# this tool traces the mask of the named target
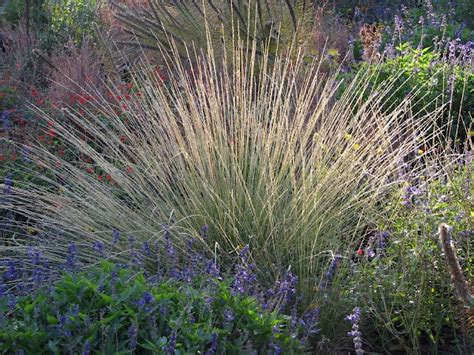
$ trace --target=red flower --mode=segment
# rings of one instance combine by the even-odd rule
[[[107,174],[106,176],[106,180],[111,181],[112,179],[110,174]]]
[[[127,137],[125,135],[121,135],[123,136],[120,136],[120,140],[123,144],[124,143],[127,141]]]
[[[103,180],[103,176],[102,175],[98,175],[97,177],[99,181],[102,181]]]
[[[134,170],[132,166],[128,166],[126,169],[127,172],[129,173],[133,173]]]
[[[34,98],[38,96],[38,92],[34,87],[31,91],[31,96],[34,97]]]
[[[54,138],[56,135],[56,133],[54,129],[52,128],[48,130],[48,135],[52,138]]]
[[[87,99],[86,98],[82,96],[78,96],[78,100],[79,104],[84,105],[87,101]]]
[[[131,98],[131,96],[127,94],[126,93],[125,98],[126,100],[130,100]]]
[[[358,256],[360,256],[364,255],[364,251],[362,249],[358,249],[356,253],[357,253]]]
[[[40,142],[44,142],[46,138],[46,136],[44,135],[38,135],[38,138]]]
[[[93,173],[93,169],[89,167],[89,168],[86,169],[86,170],[88,174],[92,174]]]

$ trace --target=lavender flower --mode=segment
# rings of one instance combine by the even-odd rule
[[[85,342],[83,350],[82,355],[90,355],[91,349],[91,345],[89,340],[85,340],[87,341]]]
[[[137,343],[138,329],[137,325],[133,324],[129,327],[128,332],[128,337],[130,345],[131,351],[135,351],[136,347],[137,347]]]
[[[317,306],[312,305],[309,309],[305,311],[299,320],[300,327],[302,325],[304,331],[302,339],[304,341],[308,339],[311,335],[316,334],[320,332],[320,330],[317,326],[319,319],[320,311],[320,307],[315,307]]]
[[[232,288],[235,295],[238,293],[243,294],[249,290],[256,280],[256,277],[253,273],[256,267],[256,264],[248,264],[249,245],[245,245],[242,249],[239,254],[241,261],[236,267],[234,280],[232,284]]]
[[[165,353],[170,354],[175,354],[176,341],[177,335],[176,329],[173,329],[171,335],[165,348],[164,349]]]
[[[250,265],[238,265],[236,268],[236,274],[234,280],[232,284],[232,288],[235,294],[239,293],[243,294],[250,290],[250,288],[256,280],[255,274],[254,276],[253,271],[256,265],[252,264]]]
[[[205,353],[208,354],[215,354],[217,353],[218,341],[218,334],[216,333],[212,333],[211,338],[211,346],[207,352]]]
[[[114,245],[118,243],[120,239],[120,232],[116,229],[114,229],[112,230],[113,240],[112,242]]]
[[[69,326],[70,320],[68,316],[69,315],[63,314],[65,315],[60,315],[58,316],[59,322],[58,328],[63,335],[67,337],[71,337],[72,335],[69,329],[67,329],[68,324]]]
[[[170,259],[174,260],[176,253],[176,251],[171,241],[170,234],[169,226],[165,224],[162,227],[164,231],[165,246],[165,250],[167,255]]]
[[[209,228],[208,225],[205,225],[201,227],[200,232],[201,236],[205,241],[208,237]]]
[[[148,241],[145,241],[142,246],[142,250],[144,255],[148,257],[152,256],[151,255],[151,249],[149,244]]]
[[[224,318],[224,322],[226,323],[230,323],[231,322],[235,319],[235,315],[231,309],[227,307],[224,310],[223,314]]]
[[[364,350],[362,348],[362,337],[361,339],[362,334],[359,330],[359,324],[361,316],[361,312],[359,307],[355,307],[353,310],[353,313],[345,317],[344,319],[351,322],[352,326],[352,330],[347,335],[353,339],[354,348],[357,355],[364,354]]]
[[[402,34],[404,26],[403,20],[400,16],[396,15],[394,16],[395,28],[395,32],[400,35]]]
[[[140,309],[145,309],[145,311],[149,311],[149,307],[144,307],[147,305],[151,304],[154,300],[154,298],[152,294],[148,292],[145,292],[137,303]]]
[[[8,267],[5,273],[4,272],[4,277],[7,281],[12,280],[14,280],[18,276],[15,264],[13,260],[9,260],[7,263],[7,267]]]
[[[331,283],[335,275],[336,270],[339,263],[342,258],[342,256],[338,254],[335,254],[333,258],[330,265],[329,265],[328,269],[325,274],[319,285],[319,290],[321,291],[327,288]]]
[[[76,260],[77,250],[76,245],[73,243],[72,243],[68,246],[68,250],[66,260],[66,268],[70,270],[74,270],[76,267],[76,263],[75,265]]]
[[[207,265],[206,269],[206,273],[210,275],[212,277],[218,279],[220,278],[220,271],[217,264],[216,264],[214,260],[210,260]]]
[[[102,242],[98,241],[94,241],[93,245],[93,249],[99,253],[103,258],[104,256],[104,244]]]
[[[36,266],[39,265],[40,265],[40,251],[30,248],[28,251],[28,255],[31,259],[31,263]]]

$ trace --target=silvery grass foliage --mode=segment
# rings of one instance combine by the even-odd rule
[[[269,283],[275,273],[291,265],[308,297],[313,296],[335,254],[347,255],[357,234],[365,227],[366,211],[374,211],[390,188],[398,183],[396,171],[401,161],[410,164],[418,147],[428,139],[425,132],[436,115],[414,117],[410,111],[410,97],[388,112],[383,112],[381,100],[391,88],[390,80],[365,95],[367,78],[359,76],[350,83],[340,97],[336,93],[340,83],[336,75],[325,78],[319,73],[319,62],[306,63],[300,54],[295,60],[279,54],[270,66],[268,50],[262,56],[256,55],[256,44],[250,52],[237,39],[223,57],[214,55],[211,45],[205,54],[189,51],[188,55],[199,64],[187,71],[177,49],[170,55],[163,51],[169,77],[168,84],[144,63],[141,69],[133,74],[133,81],[142,94],[130,99],[123,110],[104,97],[84,108],[40,113],[48,130],[55,129],[55,135],[68,147],[69,155],[90,157],[94,169],[110,176],[114,184],[105,184],[72,160],[55,156],[39,143],[30,149],[31,159],[49,173],[42,177],[44,184],[14,189],[0,206],[28,218],[40,232],[34,236],[20,236],[22,228],[18,220],[14,222],[20,231],[14,239],[5,235],[0,253],[21,258],[28,248],[24,245],[33,241],[52,262],[66,259],[60,251],[73,242],[91,251],[97,241],[109,248],[113,245],[112,228],[139,241],[164,238],[162,223],[169,225],[178,248],[192,231],[208,224],[206,243],[217,252],[238,252],[243,245],[249,245],[254,259],[258,260],[260,277],[267,276]],[[117,243],[114,250],[119,255],[126,255],[127,244]],[[84,262],[94,262],[97,256],[91,253],[78,258]]]

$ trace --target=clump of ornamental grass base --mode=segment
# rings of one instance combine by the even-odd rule
[[[1,254],[21,259],[25,252],[24,242],[34,239],[43,253],[65,259],[57,247],[75,242],[85,246],[100,242],[107,246],[112,244],[112,227],[141,240],[163,238],[161,224],[165,222],[193,235],[203,225],[209,226],[206,242],[216,252],[236,253],[244,245],[249,244],[254,259],[259,261],[257,273],[261,279],[271,281],[275,272],[291,265],[307,298],[324,298],[318,287],[335,253],[350,253],[354,240],[365,224],[365,211],[374,211],[390,188],[397,185],[396,168],[402,160],[413,165],[418,158],[415,153],[428,139],[425,133],[437,112],[425,116],[410,111],[410,97],[388,111],[382,111],[391,80],[369,90],[367,77],[359,76],[347,84],[343,95],[336,95],[340,83],[337,74],[326,78],[319,72],[320,62],[304,62],[302,53],[293,59],[279,54],[270,63],[268,50],[262,55],[257,55],[255,46],[236,39],[222,57],[214,56],[211,44],[205,54],[188,49],[188,62],[197,63],[189,69],[171,40],[173,53],[162,52],[168,77],[166,82],[144,62],[139,70],[132,74],[132,83],[137,89],[137,94],[112,102],[107,98],[98,99],[82,109],[72,108],[48,113],[38,110],[44,121],[44,128],[64,144],[67,154],[59,158],[38,142],[29,149],[31,160],[45,171],[42,185],[26,185],[1,202],[0,208],[10,210],[29,222],[13,221],[19,235],[13,241],[3,236]],[[23,232],[27,223],[32,224],[44,238],[34,238]],[[119,254],[128,247],[119,244],[114,249]],[[95,255],[89,254],[82,258],[94,263]],[[176,239],[177,249],[185,240]]]

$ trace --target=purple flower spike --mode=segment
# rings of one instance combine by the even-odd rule
[[[73,243],[72,243],[68,246],[68,250],[66,260],[66,268],[70,270],[74,270],[76,266],[76,261],[77,249],[75,244]]]
[[[175,354],[176,343],[177,335],[176,329],[174,329],[173,328],[172,333],[168,341],[168,343],[164,349],[165,353],[168,354]]]
[[[118,243],[120,239],[120,233],[117,229],[113,229],[112,233],[113,237],[113,242],[112,242],[114,245]]]
[[[128,336],[131,350],[134,352],[137,346],[137,342],[138,328],[135,324],[133,324],[129,327],[128,332]]]
[[[217,353],[218,341],[218,334],[216,333],[212,333],[211,338],[211,346],[207,352],[206,351],[206,355],[216,354]]]
[[[225,323],[229,323],[233,321],[235,319],[235,315],[231,309],[227,307],[226,307],[223,314],[224,316],[224,321]]]
[[[362,348],[362,334],[359,330],[359,324],[361,317],[361,311],[359,307],[355,307],[353,310],[353,313],[345,317],[344,319],[351,322],[352,326],[352,330],[347,335],[353,339],[354,348],[357,355],[359,355],[364,354],[364,350]]]

